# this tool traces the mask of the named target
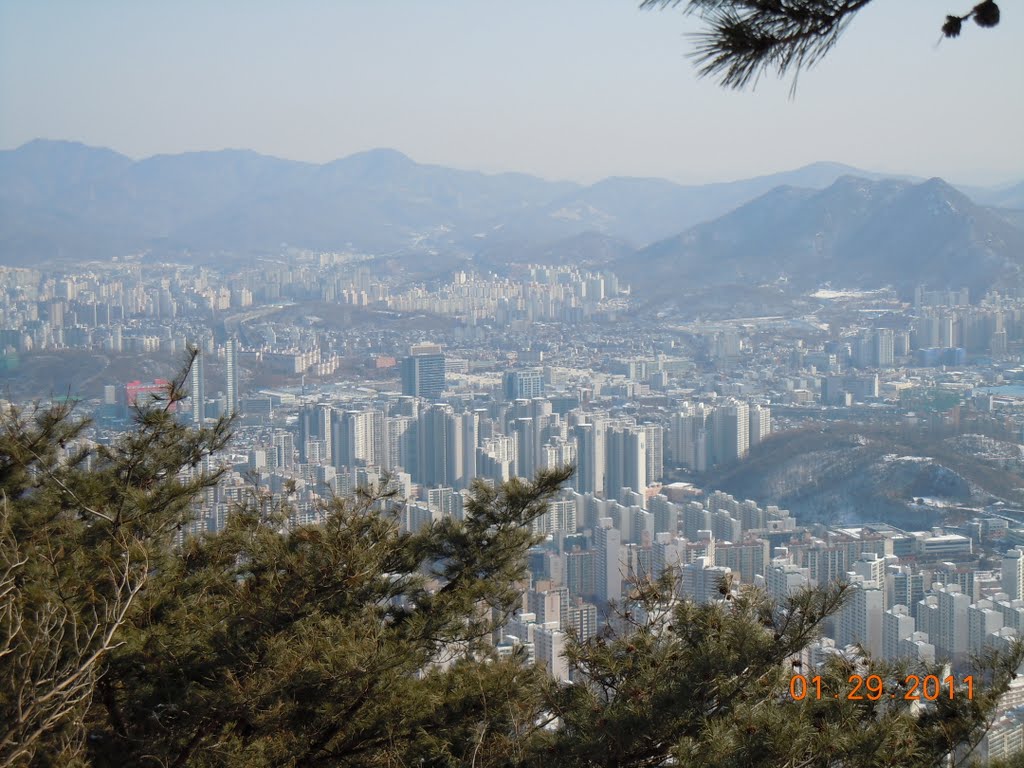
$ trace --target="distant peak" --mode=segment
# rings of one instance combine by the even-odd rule
[[[59,139],[35,138],[17,147],[15,151],[40,151],[59,150],[92,151],[108,152],[113,153],[114,151],[104,147],[96,147],[85,144],[79,141]]]
[[[398,150],[391,148],[376,148],[358,152],[343,158],[343,161],[361,161],[384,164],[416,164],[413,160]]]
[[[938,194],[949,197],[966,197],[958,190],[942,178],[938,177],[933,177],[916,185],[916,189],[924,192]]]
[[[825,170],[839,172],[848,175],[856,175],[866,173],[848,164],[832,161],[823,160],[813,162],[800,167],[796,169],[796,172],[814,170]]]
[[[29,141],[12,150],[2,150],[10,155],[33,159],[52,160],[64,158],[64,160],[75,159],[103,158],[105,160],[116,159],[124,163],[131,162],[129,158],[109,148],[88,145],[78,141],[59,139],[36,138]]]

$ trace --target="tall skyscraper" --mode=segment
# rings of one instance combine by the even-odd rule
[[[643,427],[630,429],[626,433],[625,441],[624,472],[624,486],[642,494],[646,490],[648,482],[647,475],[648,458],[647,433]]]
[[[421,344],[411,347],[409,356],[403,359],[401,370],[402,391],[404,395],[433,399],[438,399],[446,387],[445,370],[445,359],[438,344]]]
[[[416,464],[417,445],[416,447],[417,418],[406,416],[394,416],[386,419],[386,434],[385,441],[386,447],[381,463],[384,469],[392,471],[403,469],[408,473],[418,475]]]
[[[238,342],[234,337],[227,341],[225,348],[225,369],[227,392],[227,415],[233,416],[239,412],[239,380],[238,357]]]
[[[893,367],[895,358],[894,351],[894,332],[890,329],[880,329],[876,331],[875,340],[874,361],[876,366],[880,368],[889,368]]]
[[[745,402],[731,401],[723,405],[716,407],[713,413],[713,428],[714,462],[720,464],[729,464],[747,456],[749,445],[749,407]]]
[[[483,440],[477,451],[478,473],[480,477],[500,483],[511,479],[515,460],[515,438],[497,435]]]
[[[510,371],[505,373],[503,379],[503,391],[506,401],[512,402],[518,399],[531,399],[543,396],[544,382],[543,373],[539,368],[521,371]]]
[[[699,557],[682,566],[679,588],[682,595],[701,604],[724,599],[724,595],[721,590],[727,585],[732,573],[728,567],[713,565],[713,557]]]
[[[537,469],[537,458],[535,450],[535,426],[533,418],[517,418],[511,426],[512,432],[516,439],[517,449],[515,475],[522,478],[532,479]]]
[[[1001,611],[995,610],[995,605],[989,600],[983,599],[968,607],[968,650],[974,654],[980,654],[985,650],[989,641],[989,636],[1001,630],[1004,626],[1004,619]]]
[[[204,352],[200,348],[193,362],[190,374],[191,378],[192,420],[193,425],[200,427],[204,424],[205,416],[205,385]]]
[[[809,583],[809,574],[808,569],[799,567],[787,557],[782,557],[772,560],[765,575],[766,588],[774,600],[781,602],[792,596]]]
[[[333,410],[330,405],[307,403],[300,408],[298,419],[298,431],[300,460],[305,463],[317,463],[323,461],[330,462],[332,455],[332,418]]]
[[[379,466],[383,460],[382,430],[383,412],[375,410],[335,412],[332,421],[333,464],[336,468],[346,467],[350,468],[372,466]]]
[[[882,617],[882,656],[887,660],[896,660],[899,656],[900,650],[899,645],[901,641],[912,637],[915,631],[915,620],[911,615],[908,607],[898,603],[885,612]]]
[[[702,472],[707,470],[709,461],[708,442],[710,410],[702,403],[694,407],[686,404],[681,412],[672,415],[670,427],[670,443],[673,465],[687,468]]]
[[[277,453],[276,460],[276,466],[280,467],[287,470],[291,470],[294,466],[294,439],[292,434],[285,432],[275,434],[273,441]]]
[[[749,446],[752,447],[761,443],[771,433],[771,421],[770,408],[765,405],[754,405],[749,407]]]
[[[664,429],[660,424],[645,423],[642,427],[646,435],[646,447],[647,451],[646,462],[646,484],[662,481],[664,473]],[[644,489],[636,489],[641,491]]]
[[[866,580],[860,576],[854,576],[850,581],[852,588],[850,597],[840,610],[836,620],[837,627],[835,639],[838,647],[858,643],[875,656],[880,656],[883,652],[882,642],[883,594],[878,582]]]
[[[923,573],[914,573],[909,566],[899,566],[893,569],[887,580],[891,582],[891,593],[889,597],[889,603],[893,605],[903,605],[908,606],[911,616],[916,618],[918,605],[924,598],[925,579]]]
[[[455,468],[455,487],[458,489],[470,487],[477,475],[477,448],[479,444],[479,414],[474,412],[466,412],[455,419],[455,428],[453,432],[458,434],[461,444],[460,454],[461,468]]]
[[[613,527],[612,518],[601,518],[593,531],[593,537],[595,556],[595,597],[602,602],[621,599],[623,575],[621,561],[621,532]]]
[[[1024,594],[1024,551],[1019,548],[1015,548],[1007,551],[1002,560],[1001,575],[1002,590],[1012,599],[1020,599]]]
[[[633,425],[617,425],[608,427],[607,436],[607,492],[610,497],[617,497],[622,487],[641,493],[647,488],[647,434],[644,428]]]
[[[448,435],[452,410],[450,406],[442,405],[434,405],[420,411],[417,427],[417,465],[418,477],[414,476],[414,480],[428,487],[450,487],[452,483],[448,473],[450,468],[448,456],[450,446]]]
[[[970,597],[962,592],[958,585],[950,584],[935,592],[938,599],[939,615],[939,631],[935,633],[929,632],[929,640],[948,657],[957,658],[968,651],[968,609],[971,603]]]
[[[587,423],[574,427],[574,432],[577,443],[578,464],[575,479],[577,490],[581,493],[592,493],[602,496],[606,495],[606,435],[603,423]]]

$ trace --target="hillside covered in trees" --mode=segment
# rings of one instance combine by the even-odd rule
[[[834,524],[879,521],[913,527],[931,527],[960,507],[973,508],[1000,502],[1016,507],[1024,501],[1020,446],[999,436],[934,432],[889,425],[827,422],[774,435],[763,445],[755,447],[744,463],[717,469],[704,479],[705,486],[789,509],[802,520]]]
[[[978,660],[970,696],[962,680],[935,701],[906,698],[906,674],[949,674],[940,667],[916,668],[838,657],[817,672],[835,697],[793,696],[794,658],[845,600],[844,584],[801,591],[779,605],[758,589],[721,584],[721,600],[699,605],[677,598],[673,571],[656,580],[640,578],[598,638],[568,648],[574,683],[558,684],[519,654],[499,656],[491,635],[520,605],[526,551],[535,541],[527,525],[543,512],[572,469],[542,472],[533,482],[512,481],[499,488],[476,485],[464,519],[446,518],[417,532],[403,532],[386,502],[393,501],[386,486],[329,502],[324,524],[285,529],[287,500],[255,488],[221,533],[179,540],[196,498],[218,478],[205,460],[229,441],[229,421],[196,432],[176,421],[170,405],[182,397],[181,375],[163,397],[138,411],[136,428],[112,446],[96,446],[82,440],[83,423],[66,404],[3,414],[0,447],[0,766],[395,766],[399,765],[756,766],[940,766],[952,755],[963,765],[1024,657],[1024,650]],[[878,675],[890,697],[846,697],[852,675]]]

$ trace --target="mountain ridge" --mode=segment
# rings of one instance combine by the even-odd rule
[[[638,274],[637,286],[651,297],[668,298],[671,284],[698,282],[704,287],[734,284],[760,284],[782,281],[803,290],[828,282],[854,287],[875,288],[891,284],[905,289],[926,275],[929,281],[948,286],[967,285],[977,294],[1000,280],[1018,280],[1024,263],[1024,232],[937,177],[919,183],[887,179],[873,181],[845,175],[822,191],[781,186],[717,219],[706,222],[640,250],[628,263]]]
[[[396,149],[376,148],[320,164],[278,158],[246,149],[207,150],[134,159],[106,148],[90,147],[80,142],[37,139],[12,150],[0,150],[0,264],[30,264],[71,258],[100,258],[145,252],[172,257],[188,252],[197,260],[228,251],[255,255],[278,252],[283,244],[316,249],[353,249],[376,253],[427,253],[448,250],[465,255],[525,251],[546,259],[562,259],[551,250],[564,243],[577,252],[589,242],[602,251],[595,259],[615,260],[631,249],[651,247],[695,226],[722,217],[783,184],[819,189],[852,172],[869,179],[890,178],[828,161],[750,179],[686,186],[661,178],[614,176],[586,185],[516,173],[493,174],[419,163]]]

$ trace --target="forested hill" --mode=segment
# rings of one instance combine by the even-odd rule
[[[894,427],[847,424],[821,424],[775,435],[751,451],[747,461],[711,472],[701,483],[707,488],[723,490],[739,498],[750,498],[791,510],[803,522],[818,521],[828,523],[878,521],[925,528],[940,523],[945,516],[955,514],[956,506],[977,507],[1001,500],[1015,506],[1024,501],[1020,446],[1007,441],[975,434],[941,435]]]

